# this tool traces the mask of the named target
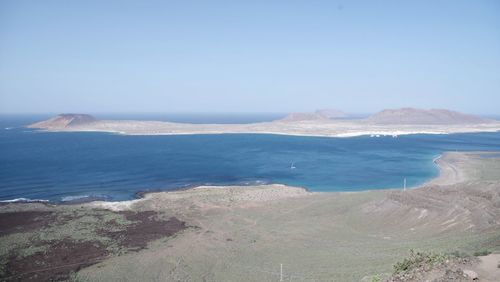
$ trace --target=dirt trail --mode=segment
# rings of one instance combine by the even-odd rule
[[[490,282],[496,282],[500,280],[500,254],[491,254],[489,255],[480,257],[480,261],[478,265],[474,269],[477,273],[481,281]]]
[[[435,160],[434,163],[438,166],[439,170],[439,176],[436,178],[431,180],[422,186],[433,185],[450,185],[460,183],[468,180],[464,174],[463,169],[460,165],[466,157],[462,154],[458,154],[450,152],[447,152]]]

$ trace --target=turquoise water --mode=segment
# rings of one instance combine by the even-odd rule
[[[109,200],[122,200],[134,198],[137,191],[168,190],[203,184],[225,185],[234,184],[279,183],[305,187],[312,191],[355,191],[373,189],[401,187],[405,177],[409,186],[416,186],[437,175],[438,171],[432,160],[444,151],[500,150],[500,133],[457,134],[449,135],[418,135],[374,138],[368,137],[340,138],[306,137],[248,134],[159,136],[125,136],[103,133],[51,133],[34,131],[17,126],[28,123],[28,119],[14,118],[4,118],[1,123],[0,136],[0,201],[20,198],[49,200],[55,202],[79,199],[99,198]]]

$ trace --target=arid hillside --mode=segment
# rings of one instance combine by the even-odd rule
[[[477,116],[443,109],[433,109],[427,110],[411,108],[402,108],[400,109],[387,109],[369,117],[367,121],[378,124],[478,124],[491,122],[491,121]]]

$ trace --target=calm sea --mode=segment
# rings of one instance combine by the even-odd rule
[[[356,191],[360,190],[401,187],[405,177],[409,186],[416,186],[436,176],[438,172],[432,160],[444,151],[500,150],[500,133],[457,134],[447,135],[419,135],[375,138],[367,137],[341,138],[306,137],[248,134],[159,136],[125,136],[103,133],[49,133],[30,130],[20,126],[44,118],[40,116],[0,116],[0,201],[22,198],[49,200],[55,202],[94,198],[116,201],[134,198],[136,191],[169,190],[201,184],[225,185],[236,184],[279,183],[305,187],[312,191]],[[265,121],[277,118],[272,116],[219,117],[211,117],[221,123]],[[200,116],[178,117],[177,121],[201,122],[210,118]]]

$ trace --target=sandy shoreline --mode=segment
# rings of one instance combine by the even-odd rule
[[[38,203],[53,205],[75,205],[88,204],[91,206],[101,206],[105,208],[116,209],[119,207],[128,207],[141,200],[152,197],[156,194],[165,193],[176,193],[188,190],[215,189],[235,188],[242,189],[253,187],[260,187],[268,189],[282,188],[301,189],[310,194],[314,193],[318,194],[325,193],[361,193],[369,191],[388,191],[400,188],[394,188],[388,187],[380,189],[367,189],[359,191],[330,191],[316,192],[310,191],[305,187],[290,186],[282,183],[271,183],[269,184],[256,184],[222,185],[192,185],[176,188],[169,190],[149,190],[137,191],[134,195],[134,199],[118,201],[109,201],[98,199],[77,199],[73,201],[53,202],[41,199],[29,199],[23,198],[0,201],[0,205],[15,203],[23,204]],[[467,180],[463,176],[457,174],[453,164],[452,152],[445,152],[432,160],[439,170],[439,174],[420,185],[407,189],[417,189],[429,185],[437,184],[438,185],[448,185]]]
[[[243,189],[252,192],[258,190],[268,190],[272,196],[268,198],[264,197],[259,199],[261,201],[272,200],[276,196],[278,198],[319,194],[356,194],[370,192],[384,192],[400,190],[400,188],[369,189],[358,191],[324,191],[318,192],[310,191],[305,187],[290,186],[285,184],[276,183],[270,184],[221,185],[197,185],[182,187],[166,191],[158,190],[148,191],[150,190],[135,192],[135,199],[125,200],[121,201],[89,200],[82,200],[53,203],[47,200],[31,200],[23,198],[11,200],[2,201],[0,205],[19,204],[30,204],[63,205],[83,205],[91,207],[100,207],[115,210],[130,209],[132,205],[166,195],[172,195],[172,199],[184,194],[195,194],[207,191],[239,190]],[[445,152],[434,158],[433,161],[439,171],[437,176],[415,187],[407,188],[412,190],[421,189],[428,186],[437,185],[445,186],[468,181],[470,178],[465,174],[464,170],[472,170],[471,166],[465,167],[466,161],[471,162],[471,156],[487,155],[490,154],[496,157],[498,152],[486,152]]]
[[[370,192],[380,192],[382,193],[390,191],[397,190],[396,188],[372,189],[368,189],[360,191],[342,191],[320,192],[313,192],[304,187],[289,186],[285,184],[274,184],[244,185],[219,185],[217,186],[207,185],[187,187],[166,191],[141,191],[136,194],[138,198],[129,200],[112,202],[96,200],[84,204],[93,207],[99,207],[117,211],[131,209],[134,205],[144,201],[152,200],[156,197],[161,198],[177,198],[187,194],[191,195],[208,191],[216,191],[242,189],[248,189],[249,193],[263,189],[267,190],[271,196],[267,197],[260,197],[260,201],[272,200],[276,198],[281,198],[319,194],[356,194]],[[419,189],[431,185],[450,185],[466,181],[469,179],[460,171],[466,168],[457,168],[457,162],[463,159],[465,153],[449,152],[445,152],[432,160],[439,170],[439,174],[435,177],[418,186],[408,189]],[[492,152],[478,152],[473,154],[486,154]],[[226,196],[223,192],[220,196]]]

